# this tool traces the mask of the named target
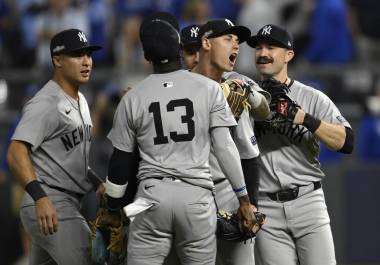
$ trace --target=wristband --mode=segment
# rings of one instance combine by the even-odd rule
[[[311,133],[314,133],[319,127],[321,123],[321,120],[318,119],[307,113],[305,113],[305,115],[304,120],[302,125],[306,127]]]
[[[243,186],[243,187],[237,189],[233,189],[235,193],[238,198],[243,196],[248,195],[248,193],[246,187],[247,186]]]
[[[41,187],[41,186],[37,180],[32,180],[34,181],[29,182],[25,187],[26,192],[32,197],[34,201],[36,201],[43,197],[45,197],[47,196],[45,192]]]
[[[107,176],[105,187],[106,185],[106,194],[111,197],[114,198],[122,198],[124,195],[127,185],[128,184],[121,185],[115,184],[110,181]]]

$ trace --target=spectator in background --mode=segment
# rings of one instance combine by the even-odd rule
[[[119,67],[121,71],[128,70],[135,70],[141,68],[146,64],[139,41],[139,28],[143,17],[151,13],[155,10],[155,0],[116,0],[114,6],[117,21],[115,25],[117,31],[116,34],[116,40],[114,44],[114,52],[117,66]]]
[[[21,223],[18,212],[24,192],[20,185],[14,181],[16,179],[11,174],[6,162],[6,153],[12,136],[21,117],[21,111],[11,122],[0,150],[0,219],[3,224],[0,229],[0,236],[1,240],[0,247],[0,264],[13,264],[17,259],[19,264],[28,264],[26,263],[30,248],[30,240]],[[23,105],[38,91],[38,87],[33,84],[25,86],[24,93],[21,103]]]
[[[77,28],[83,31],[87,37],[91,38],[88,18],[85,13],[86,10],[79,7],[72,7],[72,0],[49,0],[49,9],[39,15],[36,28],[38,40],[37,53],[37,66],[43,68],[51,68],[51,56],[45,51],[49,49],[50,39],[58,32],[66,29]]]
[[[380,1],[372,0],[349,0],[352,29],[356,42],[359,60],[363,62],[380,61],[380,22],[379,15],[380,5]]]
[[[234,22],[236,21],[237,17],[238,14],[242,4],[243,2],[244,4],[245,0],[223,0],[222,2],[219,0],[210,0],[210,4],[211,8],[210,13],[211,14],[210,18],[227,18]]]
[[[42,12],[46,12],[49,7],[48,0],[15,0],[15,6],[19,17],[19,24],[22,42],[21,42],[23,46],[21,50],[18,50],[18,53],[22,59],[22,63],[16,64],[22,67],[29,67],[35,64],[36,56],[36,49],[38,44],[37,29],[37,23],[38,17]]]
[[[186,4],[187,0],[159,0],[161,1],[156,1],[155,6],[156,4],[156,10],[158,10],[168,12],[174,15],[177,19],[180,18],[182,9],[183,9],[184,4]]]
[[[0,0],[0,58],[2,58],[2,60],[0,60],[0,62],[4,62],[4,53],[3,48],[4,50],[4,45],[5,31],[7,27],[8,29],[9,19],[9,10],[7,5],[5,2],[5,0]],[[3,63],[0,63],[0,65],[1,67]]]
[[[183,7],[182,13],[181,17],[179,21],[180,25],[180,29],[190,24],[195,24],[199,25],[203,24],[209,19],[211,11],[211,5],[209,0],[188,0]]]
[[[89,34],[91,43],[97,43],[104,48],[98,52],[93,54],[93,61],[97,64],[95,65],[110,64],[111,62],[111,57],[110,40],[113,33],[113,27],[115,22],[111,6],[110,1],[98,0],[88,0],[87,13],[89,24],[90,30]]]
[[[19,55],[22,51],[22,43],[21,36],[18,23],[19,23],[16,10],[14,8],[12,1],[0,0],[0,66],[18,66],[21,64],[17,64],[22,60],[26,60]]]
[[[362,160],[375,161],[380,161],[380,77],[375,90],[375,94],[367,98],[366,103],[366,107],[367,111],[359,125],[359,133],[358,145],[359,155]]]
[[[241,0],[242,6],[237,19],[238,24],[247,26],[252,32],[256,32],[263,26],[268,24],[283,25],[291,32],[294,37],[297,47],[294,47],[295,52],[299,54],[299,48],[304,41],[303,41],[306,29],[305,29],[310,16],[312,3],[315,0]],[[253,50],[244,43],[240,47],[240,54],[238,58],[236,69],[240,72],[248,74],[252,72],[252,61],[254,54]],[[253,71],[256,72],[256,68]]]
[[[348,23],[347,8],[344,0],[315,0],[315,6],[309,27],[310,36],[310,40],[301,56],[307,62],[319,64],[339,64],[351,62],[353,60],[354,54],[352,38]]]

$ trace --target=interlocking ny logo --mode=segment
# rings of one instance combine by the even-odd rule
[[[265,26],[263,29],[261,34],[264,35],[270,35],[271,33],[272,27],[268,25],[269,26]]]
[[[225,19],[226,22],[229,26],[233,27],[234,25],[229,19]]]
[[[191,37],[196,38],[198,37],[199,27],[192,27],[190,30]]]
[[[83,42],[87,42],[87,40],[85,34],[83,32],[79,32],[78,35],[80,41]]]

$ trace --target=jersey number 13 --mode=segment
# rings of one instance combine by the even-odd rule
[[[175,107],[185,107],[186,113],[185,115],[181,116],[181,122],[187,124],[187,134],[178,134],[178,132],[170,132],[170,137],[173,141],[178,142],[190,141],[194,138],[195,132],[195,127],[194,120],[192,119],[194,115],[193,102],[186,98],[184,99],[171,100],[166,106],[167,112],[175,111]],[[154,123],[156,131],[157,136],[153,138],[155,145],[164,144],[168,143],[168,137],[164,135],[161,114],[160,106],[160,102],[152,102],[149,106],[149,112],[153,113]]]

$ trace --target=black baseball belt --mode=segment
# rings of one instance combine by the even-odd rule
[[[322,186],[321,180],[316,182],[313,182],[312,184],[305,186],[299,186],[295,187],[295,188],[282,190],[274,193],[265,193],[271,200],[276,201],[284,202],[293,200],[306,194],[310,192],[321,188]]]

